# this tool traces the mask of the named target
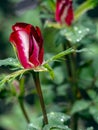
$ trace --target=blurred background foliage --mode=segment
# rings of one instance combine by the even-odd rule
[[[0,0],[0,59],[4,59],[10,57],[15,57],[12,46],[9,42],[9,38],[11,31],[11,26],[17,22],[26,22],[34,25],[35,26],[40,26],[43,34],[44,40],[45,55],[45,59],[47,59],[53,55],[63,50],[65,45],[70,42],[70,45],[79,49],[84,49],[84,52],[76,54],[75,58],[75,66],[73,71],[76,71],[76,82],[71,81],[70,75],[68,75],[68,65],[73,64],[74,62],[74,58],[70,57],[66,57],[66,62],[63,58],[60,62],[51,63],[51,65],[54,70],[55,76],[54,80],[51,79],[47,73],[41,73],[40,75],[44,97],[45,102],[48,113],[53,111],[56,112],[62,112],[69,115],[71,117],[67,124],[70,128],[73,126],[72,122],[77,124],[77,130],[86,130],[87,127],[93,127],[88,130],[98,130],[98,67],[98,10],[98,6],[94,7],[93,9],[88,11],[79,18],[74,24],[72,28],[67,27],[62,29],[58,29],[52,26],[54,21],[55,0],[39,0],[41,1],[33,0],[4,0]],[[27,128],[27,124],[21,111],[18,101],[17,97],[18,93],[14,92],[15,86],[11,84],[9,86],[8,83],[0,93],[0,130],[24,130]],[[27,112],[32,122],[34,121],[36,117],[41,116],[41,111],[39,101],[35,91],[34,84],[30,75],[26,74],[23,78],[24,78],[24,84],[25,90],[24,99],[24,103]],[[7,74],[10,72],[9,67],[4,67],[0,67],[0,79],[3,75],[1,74]],[[79,7],[85,0],[75,0],[73,3],[75,9]],[[17,78],[17,82],[20,82],[19,78]]]

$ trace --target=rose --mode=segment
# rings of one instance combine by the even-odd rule
[[[69,26],[72,24],[73,18],[74,17],[73,14],[72,1],[73,0],[57,0],[56,5],[56,9],[55,18],[57,22],[63,24],[61,23],[65,23]]]
[[[30,24],[24,23],[16,23],[16,24],[12,26],[13,31],[10,36],[10,41],[14,47],[15,47],[18,58],[23,67],[27,69],[29,68],[33,68],[41,65],[43,62],[44,51],[43,46],[43,38],[39,27],[35,27]]]

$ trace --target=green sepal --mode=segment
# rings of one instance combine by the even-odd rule
[[[44,66],[48,71],[52,79],[54,79],[54,72],[52,68],[51,68],[49,64],[44,64]]]

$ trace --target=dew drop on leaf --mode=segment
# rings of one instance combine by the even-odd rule
[[[31,123],[29,124],[28,125],[27,130],[37,130],[39,129],[35,128],[33,124]]]
[[[65,29],[65,28],[60,31],[60,33],[61,35],[66,37],[66,39],[73,43],[75,43],[79,42],[89,33],[90,29],[87,27],[80,25],[76,25],[78,26],[75,26],[68,28]]]

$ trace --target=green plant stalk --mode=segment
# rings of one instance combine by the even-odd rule
[[[23,97],[18,97],[18,101],[23,114],[28,124],[30,123],[30,120],[25,109],[23,101]]]
[[[25,82],[24,77],[22,77],[20,81],[20,92],[18,96],[18,101],[22,112],[25,118],[27,123],[30,123],[30,120],[26,111],[24,104],[24,98],[23,100],[25,90],[24,89],[24,80]]]
[[[69,55],[66,55],[65,58],[66,61],[64,62],[66,62],[67,72],[69,79],[70,81],[72,77],[71,65],[69,64],[70,60],[70,59]],[[66,50],[69,48],[67,47],[66,44],[63,43],[63,49]]]
[[[74,21],[76,21],[87,11],[94,8],[96,6],[96,2],[95,2],[92,0],[86,0],[83,4],[79,5],[79,6],[75,12],[74,17]]]
[[[76,64],[76,57],[75,53],[71,54],[70,53],[70,58],[71,70],[72,76],[71,81],[71,85],[74,99],[73,97],[72,105],[76,100],[77,98],[77,90],[78,92],[77,88],[78,90],[77,83],[77,78],[76,71],[77,73]],[[71,125],[72,130],[77,130],[78,124],[78,118],[77,114],[75,114],[72,116]]]
[[[72,130],[77,130],[78,128],[78,116],[79,115],[75,114],[71,117],[71,121],[70,128],[72,128]]]
[[[42,92],[40,82],[39,76],[39,72],[34,72],[33,75],[34,80],[36,87],[36,88],[39,98],[42,110],[44,122],[44,125],[48,124],[48,120],[45,106]]]
[[[71,54],[65,56],[66,62],[67,71],[69,79],[70,82],[73,87],[74,97],[76,97],[76,86],[75,88],[76,84],[76,76],[77,78],[76,73],[76,51],[73,51],[73,53],[69,53]],[[66,44],[63,44],[63,49],[66,50],[66,49],[71,48],[70,42],[68,40]],[[74,49],[72,50],[77,50],[75,49]]]
[[[66,61],[66,65],[67,69],[68,77],[72,90],[72,92],[73,96],[72,94],[73,97],[71,101],[72,105],[74,103],[77,97],[77,82],[76,67],[76,52],[74,52],[70,54],[65,56]],[[71,119],[71,123],[70,126],[72,129],[73,130],[77,130],[78,120],[78,116],[75,114],[74,114]],[[65,45],[64,43],[63,45],[63,49],[65,50],[71,47],[70,43],[68,40]]]

